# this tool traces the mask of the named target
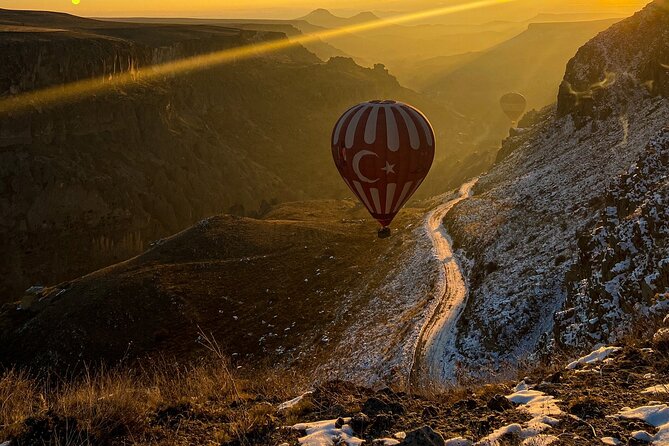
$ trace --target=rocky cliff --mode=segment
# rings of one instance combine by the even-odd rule
[[[662,320],[669,305],[669,248],[667,241],[669,230],[669,128],[665,128],[652,140],[647,149],[633,165],[610,185],[604,197],[604,205],[594,229],[581,234],[578,239],[578,256],[566,276],[567,298],[562,310],[556,314],[554,331],[557,344],[563,348],[595,344],[601,342],[617,341],[632,332],[650,330]]]
[[[660,2],[654,2],[633,17],[614,26],[585,45],[568,65],[557,107],[547,109],[533,117],[527,129],[515,133],[504,143],[502,161],[479,180],[475,196],[457,206],[446,222],[458,242],[464,256],[472,260],[469,301],[459,328],[459,342],[463,366],[487,373],[506,363],[516,364],[526,360],[555,336],[562,337],[564,325],[554,327],[554,313],[564,310],[572,286],[565,280],[578,260],[578,235],[594,230],[606,205],[607,185],[644,155],[649,142],[669,121],[669,103],[664,88],[669,72],[660,70],[662,49],[669,47],[667,28],[668,12]],[[649,68],[654,66],[657,77],[649,89]],[[575,342],[573,347],[586,349],[590,342]],[[593,94],[580,94],[588,83]],[[633,301],[641,296],[640,292],[628,297]],[[571,308],[579,298],[573,293]],[[597,310],[593,310],[579,310],[584,315]]]
[[[587,44],[582,47],[568,65],[566,74],[559,90],[557,116],[570,115],[583,117],[576,122],[585,125],[593,117],[603,119],[632,107],[639,97],[631,93],[669,96],[669,14],[666,0],[656,0],[643,10],[626,20],[614,25]],[[616,88],[608,88],[615,84]]]

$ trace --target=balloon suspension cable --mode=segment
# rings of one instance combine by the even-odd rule
[[[391,231],[390,227],[386,226],[382,227],[384,228],[379,229],[378,233],[378,237],[381,239],[384,239],[390,237],[391,233]]]

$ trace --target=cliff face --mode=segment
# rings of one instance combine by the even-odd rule
[[[647,149],[627,172],[612,182],[604,197],[604,206],[593,230],[579,234],[577,258],[566,277],[567,297],[562,310],[556,314],[554,331],[558,346],[565,348],[617,341],[635,329],[652,329],[664,316],[669,305],[669,246],[666,241],[669,233],[669,128],[665,128],[652,140]]]
[[[656,2],[628,20],[617,24],[588,43],[569,64],[557,109],[549,108],[534,116],[527,129],[517,132],[505,142],[498,164],[479,180],[475,196],[457,206],[446,222],[464,254],[472,260],[469,301],[460,325],[459,340],[463,365],[475,367],[521,362],[552,343],[552,339],[575,338],[570,348],[587,349],[593,340],[584,334],[582,325],[573,329],[578,335],[570,335],[568,325],[591,319],[597,307],[590,308],[583,296],[624,308],[623,313],[644,311],[633,302],[644,298],[648,309],[661,287],[661,280],[646,291],[641,292],[640,275],[625,302],[597,297],[597,267],[590,276],[585,262],[582,276],[591,282],[582,294],[576,292],[580,282],[569,280],[574,277],[572,267],[579,262],[579,234],[589,234],[597,225],[606,203],[607,185],[633,163],[643,157],[649,142],[669,121],[669,102],[661,89],[648,90],[643,68],[657,63],[658,36],[666,36],[667,11]],[[583,89],[580,79],[585,83],[604,79],[589,100],[591,113],[574,103],[574,94],[564,95],[564,87],[568,82],[574,90]],[[556,326],[554,314],[574,307],[579,314],[575,322],[564,316]],[[598,265],[606,257],[603,268],[615,267],[603,253],[593,253],[592,265]],[[641,269],[648,275],[658,265],[654,259]],[[653,212],[649,204],[645,212]],[[609,243],[617,244],[614,236]]]
[[[613,114],[622,112],[633,105],[643,93],[636,90],[643,90],[652,95],[669,96],[669,12],[666,0],[656,0],[631,18],[614,25],[587,44],[582,47],[568,65],[566,74],[560,87],[557,107],[558,117],[570,114],[583,118],[592,117],[603,119]],[[588,119],[577,119],[578,124],[584,124]]]
[[[644,327],[651,329],[668,303],[669,277],[669,255],[665,246],[667,210],[666,176],[669,171],[669,132],[665,126],[651,141],[625,173],[611,179],[611,183],[596,200],[600,207],[599,215],[589,227],[577,233],[577,255],[565,277],[566,301],[555,315],[554,340],[560,348],[582,348],[601,342],[613,342],[633,331]],[[559,95],[558,115],[571,115],[578,126],[619,115],[626,139],[630,133],[626,124],[631,109],[648,97],[669,98],[669,4],[665,1],[656,1],[631,18],[614,26],[583,47],[569,64]],[[651,109],[649,113],[636,119],[648,119],[656,109]]]
[[[174,233],[206,216],[227,212],[244,215],[260,215],[274,202],[319,197],[340,197],[346,194],[327,155],[331,125],[350,104],[376,97],[394,97],[421,105],[434,116],[437,126],[452,119],[443,109],[402,88],[383,68],[363,69],[348,59],[334,59],[325,64],[300,46],[282,52],[122,89],[118,88],[66,104],[3,117],[0,121],[0,244],[4,253],[0,262],[0,302],[9,300],[34,283],[48,284],[75,277],[141,252],[153,240]],[[27,13],[0,14],[4,31],[0,38],[0,53],[12,55],[0,67],[0,95],[5,96],[95,76],[109,77],[140,67],[263,40],[281,38],[281,34],[205,26],[141,25],[90,21],[67,16]]]

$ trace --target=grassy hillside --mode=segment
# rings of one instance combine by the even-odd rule
[[[203,354],[198,339],[199,331],[210,333],[220,341],[223,353],[236,363],[256,367],[264,363],[311,364],[315,358],[322,362],[344,334],[349,320],[376,295],[376,286],[384,282],[386,274],[398,264],[404,249],[411,249],[414,239],[407,225],[414,222],[420,211],[408,209],[397,218],[395,235],[387,242],[377,239],[375,224],[361,207],[348,200],[284,204],[274,208],[261,220],[227,216],[209,218],[170,238],[156,242],[152,248],[136,258],[54,287],[36,291],[17,305],[6,305],[0,314],[0,327],[4,341],[0,347],[1,364],[81,366],[82,361],[113,363],[123,358],[130,359],[156,353],[183,361]]]

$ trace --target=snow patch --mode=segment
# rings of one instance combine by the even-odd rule
[[[502,427],[496,430],[476,443],[476,445],[486,446],[491,445],[496,445],[504,436],[517,434],[516,435],[520,436],[524,428],[518,423],[514,423]]]
[[[475,444],[481,446],[496,446],[501,443],[505,436],[516,436],[523,440],[522,445],[545,446],[549,445],[558,440],[555,436],[542,434],[560,421],[545,414],[541,416],[537,416],[522,425],[517,423],[510,424],[502,427],[494,431]],[[527,392],[526,389],[520,392]]]
[[[551,396],[539,391],[529,389],[526,385],[522,386],[518,385],[515,389],[520,389],[511,394],[506,396],[508,400],[516,404],[520,404],[518,410],[526,412],[535,417],[531,422],[539,419],[549,425],[554,424],[559,420],[550,417],[560,415],[564,412],[557,406],[558,400]]]
[[[360,446],[363,442],[363,440],[354,436],[352,428],[347,424],[351,418],[345,418],[342,426],[338,427],[337,420],[327,420],[309,423],[300,423],[291,427],[295,430],[305,431],[306,435],[298,439],[299,443],[304,446],[330,446],[339,445],[343,442],[348,446]]]
[[[292,399],[282,403],[277,407],[279,411],[288,409],[293,407],[300,403],[305,397],[312,394],[314,392],[309,391]]]
[[[660,446],[669,446],[669,407],[665,404],[656,404],[658,405],[643,406],[632,409],[630,408],[624,408],[616,415],[621,418],[628,419],[635,419],[640,420],[651,426],[658,428],[656,435],[651,435],[644,431],[638,431],[632,434],[634,438],[641,441],[652,442],[653,445]]]
[[[635,431],[631,434],[632,438],[644,443],[649,443],[653,441],[653,436],[647,432],[645,431],[639,430],[641,431]]]
[[[523,424],[515,423],[501,427],[479,441],[474,445],[493,446],[500,444],[504,437],[514,435],[523,440],[521,445],[548,446],[559,439],[555,436],[542,434],[560,421],[552,416],[564,414],[556,403],[560,401],[553,397],[533,389],[523,380],[514,389],[514,393],[506,396],[509,401],[519,405],[517,409],[533,416],[531,420]]]
[[[645,389],[640,393],[645,394],[669,394],[669,384],[659,384],[661,385],[657,385],[649,387]]]
[[[473,442],[467,439],[465,439],[461,437],[457,437],[445,441],[444,446],[472,446]]]
[[[569,369],[573,369],[582,364],[590,364],[601,361],[608,357],[608,356],[621,350],[621,347],[603,346],[587,355],[580,358],[568,364],[566,368]]]

